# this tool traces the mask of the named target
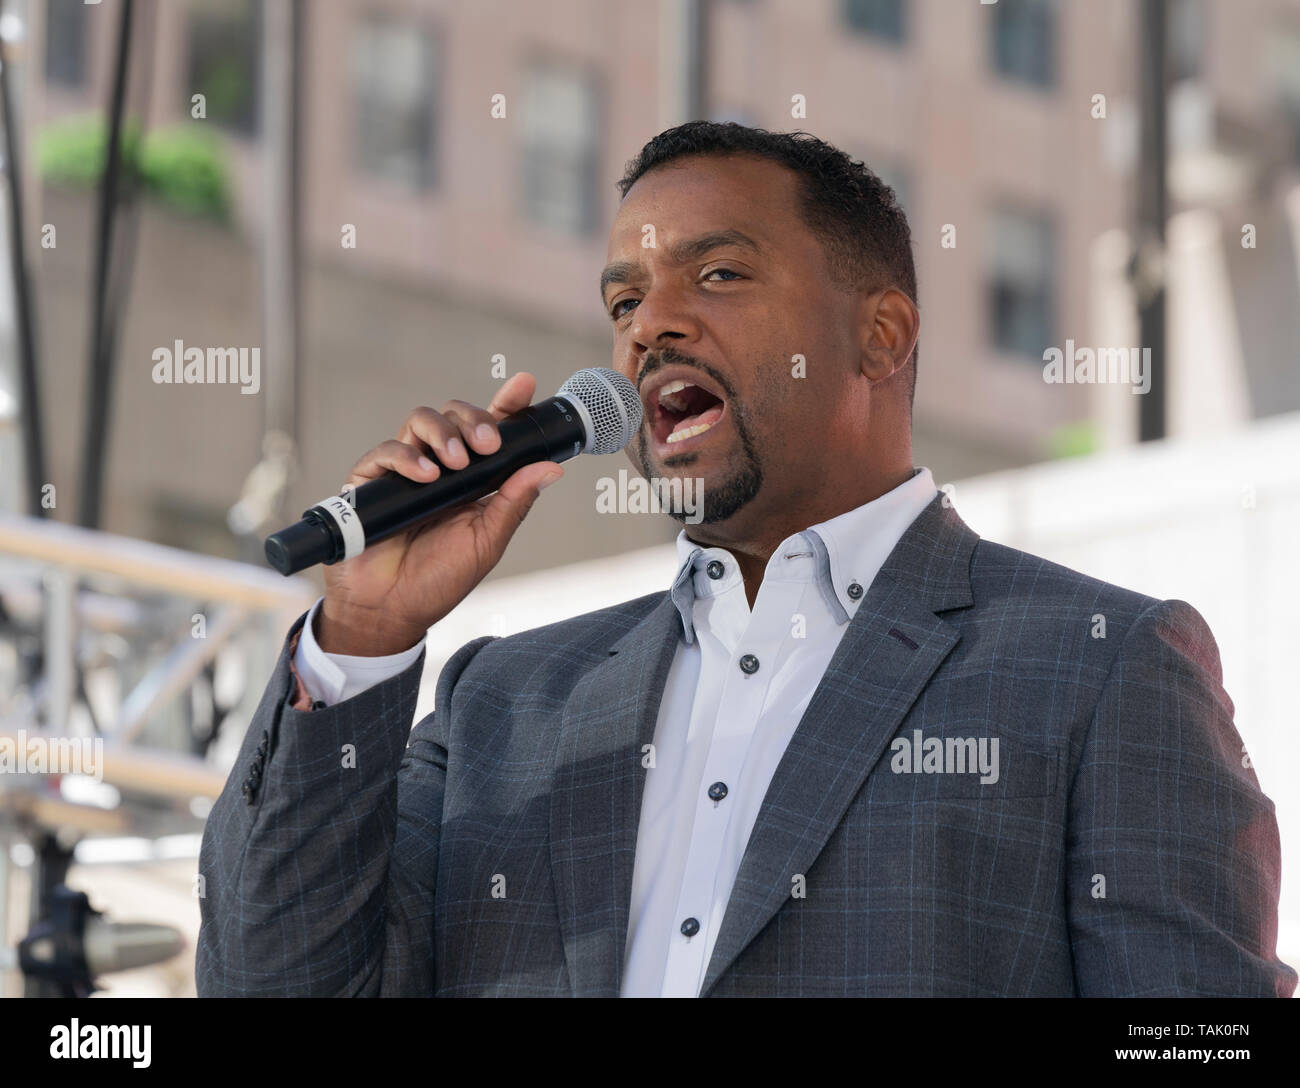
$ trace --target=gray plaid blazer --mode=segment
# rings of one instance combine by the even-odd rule
[[[1142,596],[976,536],[940,494],[907,530],[872,583],[815,692],[764,797],[701,989],[702,996],[1291,995],[1297,974],[1275,957],[1280,851],[1274,809],[1244,757],[1211,631],[1191,605]],[[617,996],[621,986],[640,805],[659,702],[683,625],[666,592],[505,638],[478,638],[458,650],[440,674],[433,713],[411,728],[422,662],[343,703],[310,713],[293,710],[287,639],[230,779],[207,822],[200,856],[203,889],[196,989],[206,995]],[[969,774],[894,773],[891,739],[998,738],[1000,777],[988,785]]]

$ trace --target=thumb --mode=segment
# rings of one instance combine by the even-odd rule
[[[522,467],[509,477],[488,501],[482,512],[483,523],[492,539],[504,545],[518,528],[531,509],[542,488],[561,478],[564,472],[558,463],[551,462],[540,462]]]

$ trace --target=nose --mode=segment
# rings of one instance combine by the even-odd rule
[[[639,371],[647,353],[670,345],[679,346],[699,340],[700,327],[690,305],[687,293],[668,284],[659,284],[650,287],[634,308],[629,328],[628,347]]]

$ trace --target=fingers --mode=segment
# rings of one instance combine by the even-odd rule
[[[501,385],[486,410],[458,399],[449,401],[443,406],[442,413],[457,425],[461,434],[472,449],[481,454],[493,453],[499,448],[500,438],[496,423],[531,404],[536,385],[534,377],[526,372],[518,372]]]
[[[469,464],[469,450],[485,455],[494,452],[501,446],[496,422],[530,405],[536,386],[535,378],[527,372],[518,372],[501,385],[487,409],[459,400],[448,401],[440,411],[424,406],[414,409],[407,417],[396,439],[385,442],[368,452],[353,466],[346,485],[354,486],[392,471],[421,482],[428,482],[440,476],[440,468],[426,455],[431,454],[449,469],[461,469]]]
[[[489,413],[499,420],[530,405],[536,390],[536,380],[529,372],[518,372],[500,386],[488,407]]]
[[[408,415],[398,436],[399,441],[430,451],[449,469],[465,468],[469,462],[464,436],[456,420],[439,411],[423,406],[415,409]]]
[[[417,439],[426,442],[447,468],[464,468],[469,462],[468,449],[481,455],[495,452],[501,447],[497,422],[530,404],[536,383],[531,374],[519,372],[503,384],[486,409],[459,399],[447,401],[439,411],[422,407],[412,412],[399,439],[410,442]]]
[[[460,400],[452,400],[443,405],[442,414],[455,426],[467,445],[477,453],[484,454],[495,452],[500,447],[500,436],[496,425],[497,419],[487,410]]]
[[[555,462],[540,462],[525,466],[510,476],[496,493],[485,501],[482,514],[483,524],[501,552],[529,512],[542,489],[563,477],[563,468]]]
[[[390,470],[410,479],[428,483],[439,476],[438,466],[426,457],[423,448],[396,440],[388,440],[365,454],[351,469],[345,486],[355,486],[383,475]]]

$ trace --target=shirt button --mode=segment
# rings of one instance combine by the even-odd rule
[[[751,654],[745,654],[739,661],[740,668],[747,674],[752,674],[758,671],[759,663],[758,658]]]
[[[850,598],[855,601],[859,599],[863,596],[863,588],[858,582],[852,582],[847,588],[847,593]]]
[[[728,793],[728,786],[724,783],[719,781],[712,784],[708,790],[708,797],[716,803],[720,801],[726,797]]]
[[[711,560],[706,567],[706,573],[712,579],[716,580],[721,578],[725,572],[725,565],[721,562],[717,560]]]
[[[697,919],[693,917],[690,917],[681,923],[680,932],[689,939],[699,932],[700,925]]]

